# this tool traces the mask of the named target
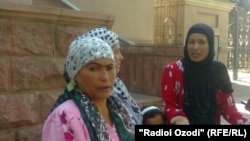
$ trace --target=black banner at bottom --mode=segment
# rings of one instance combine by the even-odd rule
[[[173,139],[184,139],[183,136],[186,139],[202,139],[203,141],[207,140],[212,141],[222,139],[220,138],[236,139],[236,141],[243,141],[250,140],[250,125],[136,125],[135,128],[135,140],[138,141],[149,139],[156,139],[157,141],[164,140],[172,138]]]

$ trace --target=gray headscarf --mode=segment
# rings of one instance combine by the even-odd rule
[[[114,58],[113,53],[111,48],[107,43],[100,39],[95,37],[81,37],[83,36],[76,38],[71,44],[68,51],[68,55],[65,62],[65,73],[69,74],[67,79],[71,80],[75,77],[82,67],[91,61],[96,59],[103,58],[107,58],[112,60],[113,62],[114,60]]]
[[[117,43],[119,42],[118,37],[118,35],[113,32],[109,30],[105,27],[99,27],[101,28],[96,28],[89,31],[83,34],[82,37],[96,37],[101,39],[107,43],[112,47]]]
[[[107,44],[111,47],[112,47],[117,43],[119,43],[118,36],[118,35],[113,32],[109,30],[105,27],[99,27],[101,28],[96,28],[89,31],[81,35],[76,37],[75,40],[75,41],[80,40],[82,40],[82,38],[88,38],[95,37],[103,40]],[[65,67],[63,74],[64,77],[66,82],[69,83],[72,78],[71,77],[73,76],[71,76],[67,73],[66,66]]]

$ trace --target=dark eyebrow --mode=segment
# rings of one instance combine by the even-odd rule
[[[92,65],[96,65],[100,67],[107,67],[115,65],[113,64],[115,63],[111,63],[106,65],[102,65],[96,62],[90,62],[86,64],[87,66]]]

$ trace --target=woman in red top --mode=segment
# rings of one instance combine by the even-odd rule
[[[167,65],[163,72],[162,77],[161,92],[162,90],[162,98],[164,105],[164,111],[169,124],[221,124],[220,117],[222,115],[226,121],[232,124],[250,124],[247,118],[237,111],[232,93],[233,91],[231,83],[226,66],[222,63],[213,60],[215,54],[214,49],[214,32],[212,28],[207,25],[202,23],[199,23],[194,25],[189,29],[185,43],[184,50],[184,57],[180,60],[174,61]]]

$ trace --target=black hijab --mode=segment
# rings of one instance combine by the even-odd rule
[[[184,56],[182,60],[183,65],[184,69],[184,90],[183,107],[186,114],[189,120],[190,124],[216,124],[216,115],[218,107],[217,106],[216,90],[219,89],[226,92],[231,92],[233,91],[229,77],[225,65],[219,62],[213,60],[215,55],[214,46],[214,32],[212,28],[207,25],[202,23],[199,23],[192,26],[188,31],[185,43],[184,50]],[[207,38],[208,43],[209,47],[209,52],[207,57],[203,61],[199,62],[195,62],[191,61],[190,57],[189,57],[187,49],[187,45],[189,37],[193,33],[199,33],[204,34]]]

